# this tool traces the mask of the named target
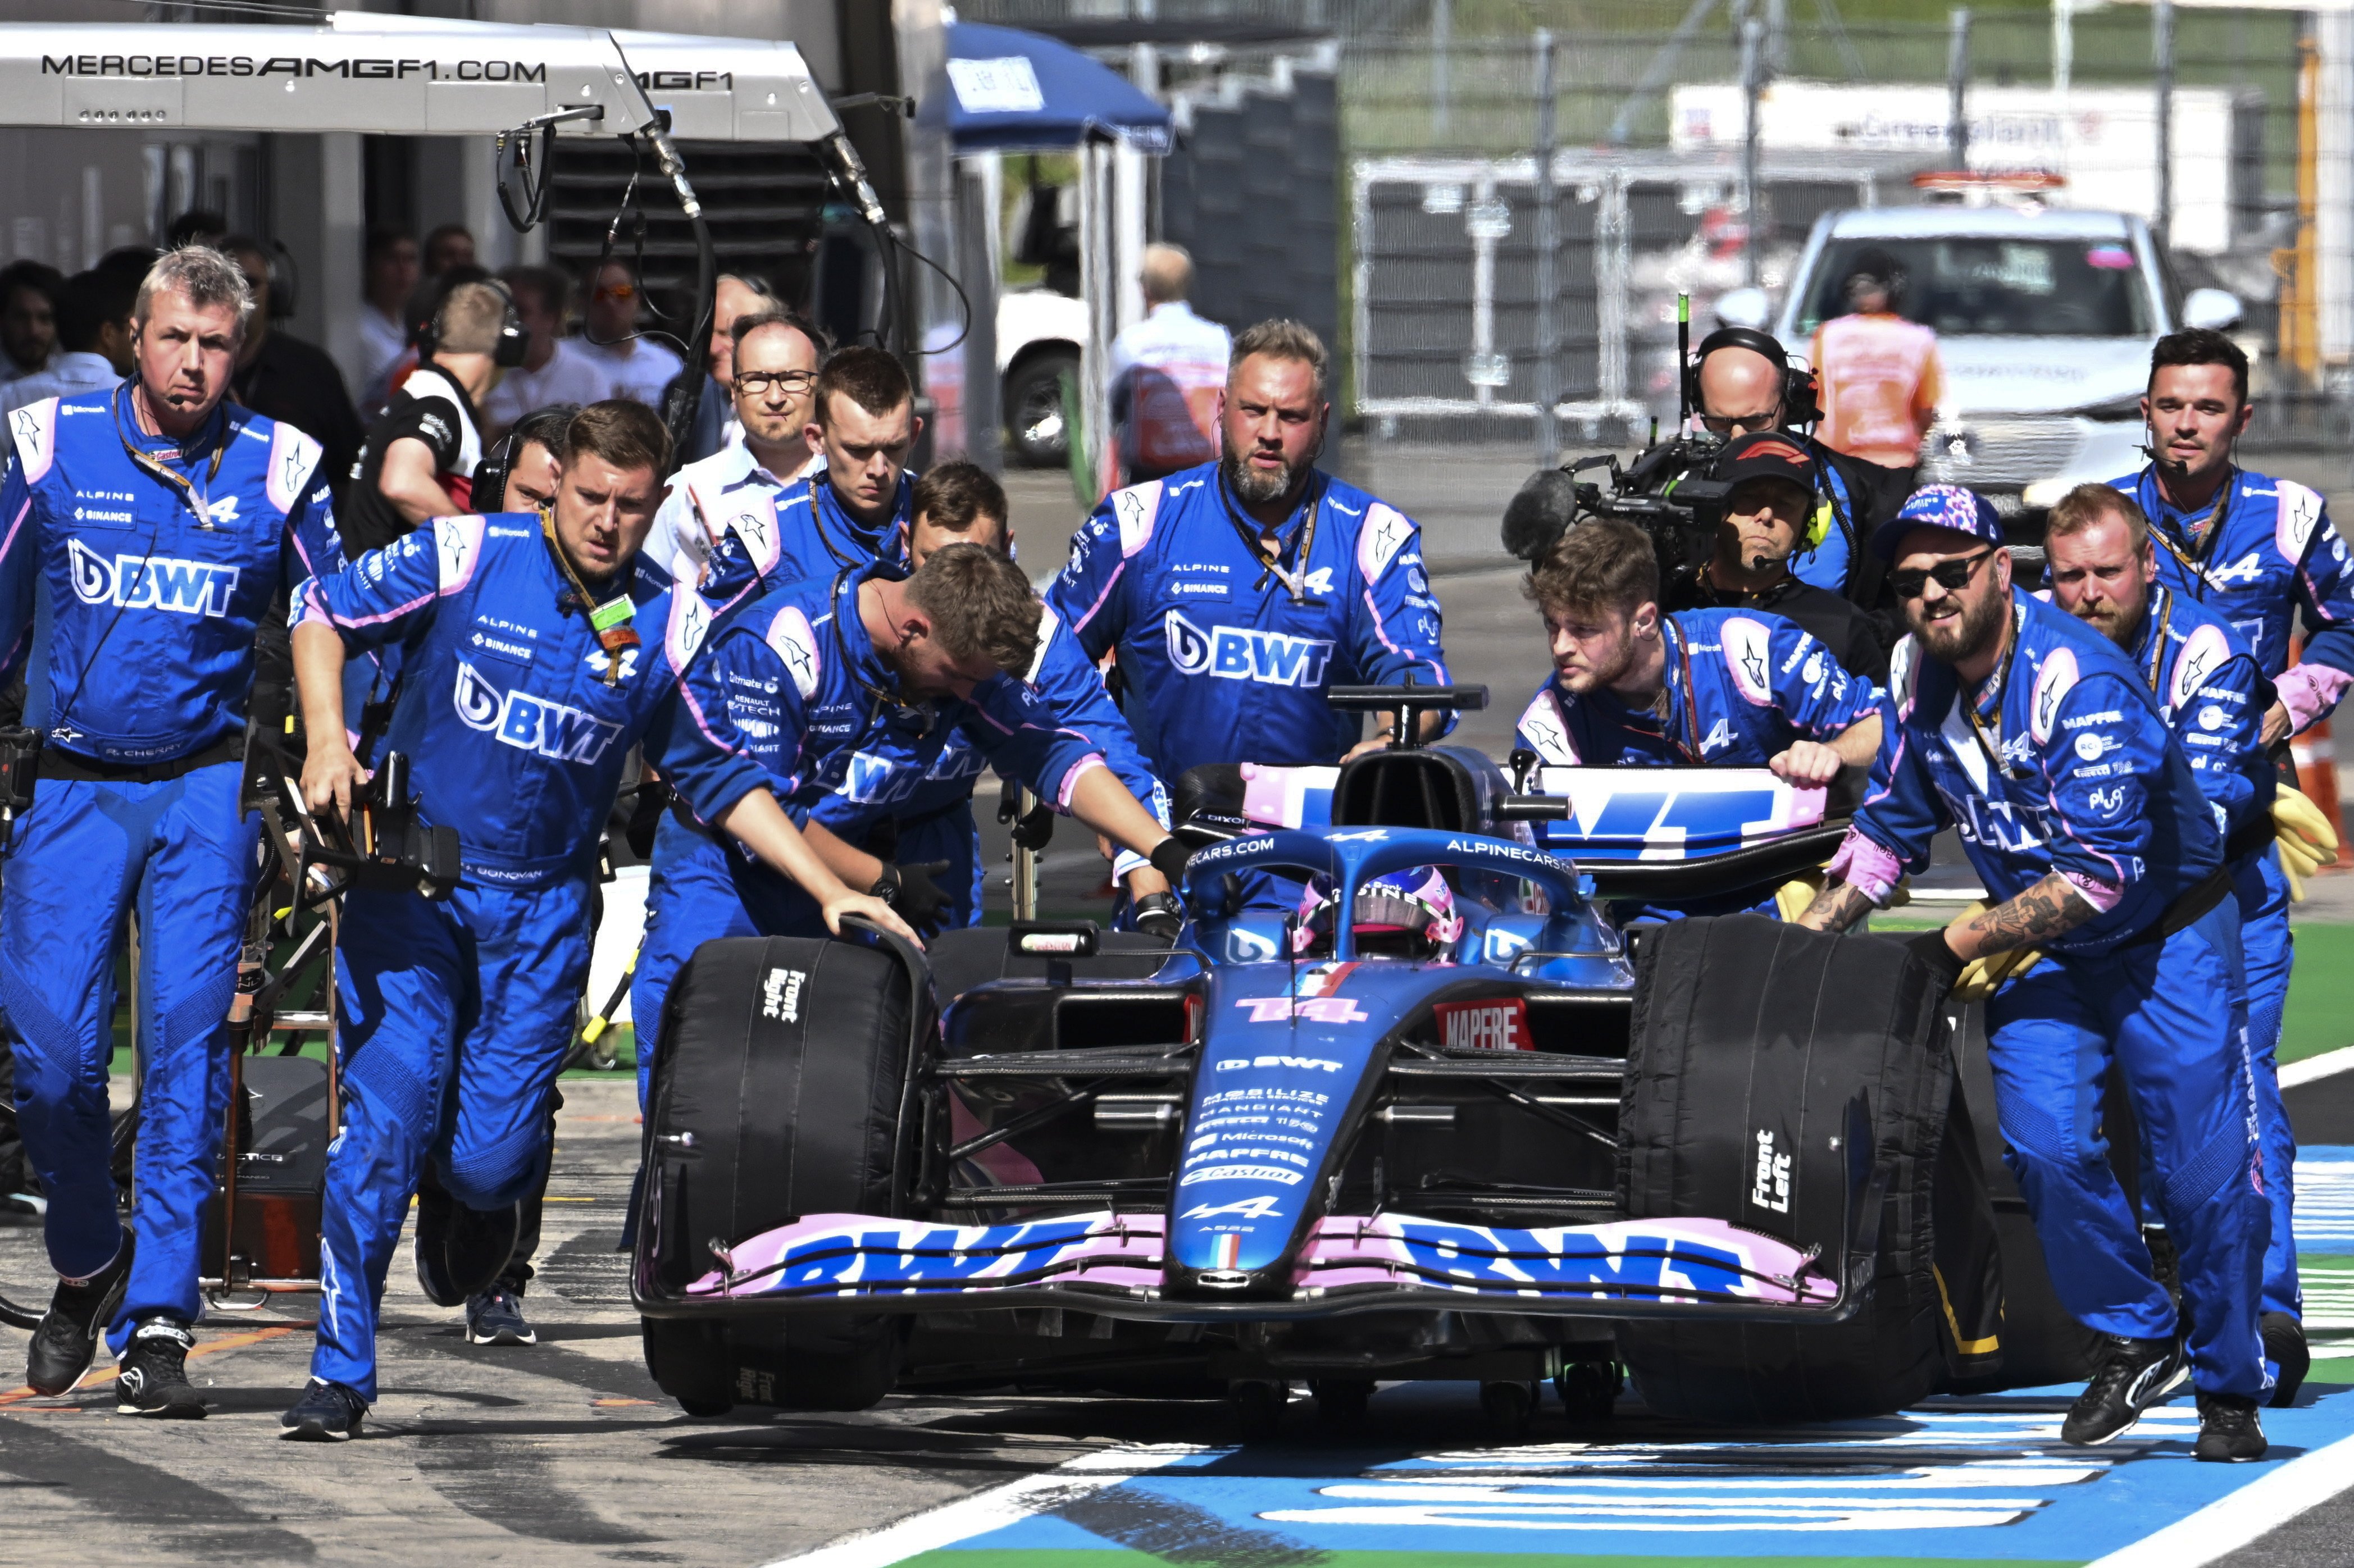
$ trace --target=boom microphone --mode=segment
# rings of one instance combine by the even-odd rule
[[[1574,522],[1576,514],[1575,483],[1570,474],[1558,469],[1544,469],[1534,473],[1526,481],[1505,509],[1500,529],[1501,545],[1511,556],[1532,562],[1542,559]]]

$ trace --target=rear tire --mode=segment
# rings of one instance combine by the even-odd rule
[[[1566,1417],[1574,1423],[1585,1423],[1607,1419],[1613,1413],[1617,1395],[1623,1387],[1623,1378],[1614,1362],[1575,1361],[1564,1366],[1553,1379],[1554,1388]]]
[[[1516,1382],[1489,1382],[1480,1386],[1480,1402],[1483,1420],[1490,1442],[1515,1446],[1526,1440],[1536,1403],[1532,1385]]]
[[[1353,1426],[1363,1423],[1375,1385],[1369,1380],[1319,1379],[1310,1383],[1310,1390],[1315,1400],[1317,1419],[1320,1425],[1336,1427]]]

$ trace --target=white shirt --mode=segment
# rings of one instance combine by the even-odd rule
[[[390,371],[408,353],[410,346],[406,327],[398,310],[388,314],[365,302],[359,317],[361,401],[363,415],[380,408],[388,398],[387,383]]]
[[[642,560],[658,567],[666,580],[674,580],[676,561],[684,556],[699,576],[720,535],[735,517],[741,501],[757,510],[764,501],[772,520],[774,503],[780,493],[822,466],[822,455],[810,454],[800,467],[781,476],[766,470],[738,439],[711,456],[683,467],[669,481],[669,490],[640,553]]]
[[[603,397],[630,398],[659,409],[663,388],[684,368],[682,358],[667,346],[649,339],[638,338],[601,346],[581,340],[569,340],[590,364],[602,370],[608,379]]]
[[[103,355],[87,352],[70,352],[58,355],[48,369],[20,377],[0,388],[0,417],[48,397],[69,397],[117,385],[124,378]]]
[[[1127,464],[1165,471],[1208,461],[1218,455],[1214,426],[1216,398],[1226,379],[1232,341],[1225,328],[1196,315],[1183,301],[1156,304],[1145,319],[1120,332],[1111,347],[1110,365],[1116,406],[1126,404],[1119,434],[1120,452]]]
[[[40,366],[29,370],[21,367],[5,354],[0,354],[0,386],[5,386],[35,375],[38,375],[54,368],[59,356],[58,351],[53,349],[48,359]]]
[[[486,425],[503,430],[530,413],[559,402],[584,406],[607,398],[611,379],[605,366],[590,357],[584,345],[573,339],[557,339],[548,362],[537,370],[519,366],[506,370],[482,408]]]

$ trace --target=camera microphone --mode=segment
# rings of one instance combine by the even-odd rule
[[[1570,474],[1558,469],[1544,469],[1530,476],[1505,509],[1500,529],[1501,545],[1511,556],[1532,562],[1542,559],[1575,520],[1577,506],[1575,483]]]

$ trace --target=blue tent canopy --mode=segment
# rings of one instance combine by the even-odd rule
[[[924,107],[923,118],[937,125],[942,113],[955,151],[1061,151],[1074,147],[1092,134],[1115,137],[1144,153],[1165,154],[1172,144],[1169,111],[1114,71],[1075,48],[1038,34],[1002,26],[960,22],[948,26],[947,80]]]

